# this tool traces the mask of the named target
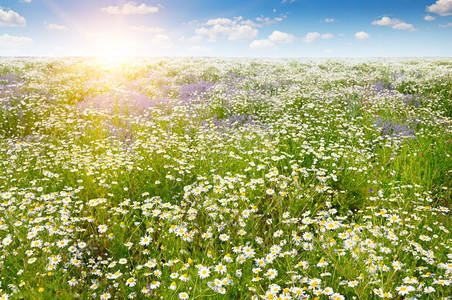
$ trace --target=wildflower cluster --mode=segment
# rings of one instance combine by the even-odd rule
[[[144,298],[183,299],[319,299],[440,298],[450,295],[452,276],[452,242],[450,215],[452,160],[452,108],[450,94],[452,87],[452,62],[448,60],[398,61],[330,61],[278,60],[134,59],[113,67],[94,60],[46,59],[5,59],[1,59],[0,81],[0,299],[23,298],[140,299]]]

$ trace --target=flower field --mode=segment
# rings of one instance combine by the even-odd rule
[[[452,224],[451,210],[452,166],[452,59],[325,60],[185,58],[159,59],[132,59],[117,63],[85,58],[62,59],[0,58],[0,299],[381,299],[450,299],[452,292]]]

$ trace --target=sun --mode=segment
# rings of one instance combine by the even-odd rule
[[[121,49],[115,48],[111,49],[107,49],[100,57],[106,63],[108,63],[114,65],[118,64],[122,62],[126,56],[125,52]]]
[[[111,40],[103,44],[99,52],[101,58],[112,63],[120,62],[124,57],[129,56],[128,50],[127,47],[127,43],[118,38],[118,39]]]
[[[100,59],[104,65],[111,65],[112,67],[119,64],[123,62],[125,58],[132,56],[132,52],[134,48],[132,43],[123,37],[119,35],[111,35],[107,36],[104,36],[98,40],[94,41],[91,45],[91,56],[96,57]]]

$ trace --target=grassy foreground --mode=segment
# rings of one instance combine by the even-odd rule
[[[297,299],[450,299],[452,292],[452,219],[450,214],[452,179],[452,60],[341,60],[173,59],[137,59],[114,64],[88,59],[2,59],[0,68],[0,299]]]

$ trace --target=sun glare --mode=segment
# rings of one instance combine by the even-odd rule
[[[115,68],[122,64],[126,58],[126,57],[130,56],[130,53],[128,53],[126,47],[123,45],[118,44],[120,43],[113,43],[105,46],[100,53],[99,57],[103,65],[108,68]]]
[[[110,50],[105,52],[101,57],[104,62],[113,65],[115,65],[122,62],[123,61],[125,56],[124,52],[119,49],[110,49]]]
[[[118,36],[114,36],[107,39],[102,40],[93,45],[93,56],[97,57],[101,60],[103,64],[109,67],[114,67],[123,62],[126,57],[132,56],[132,52],[133,48],[131,44],[122,38]]]

